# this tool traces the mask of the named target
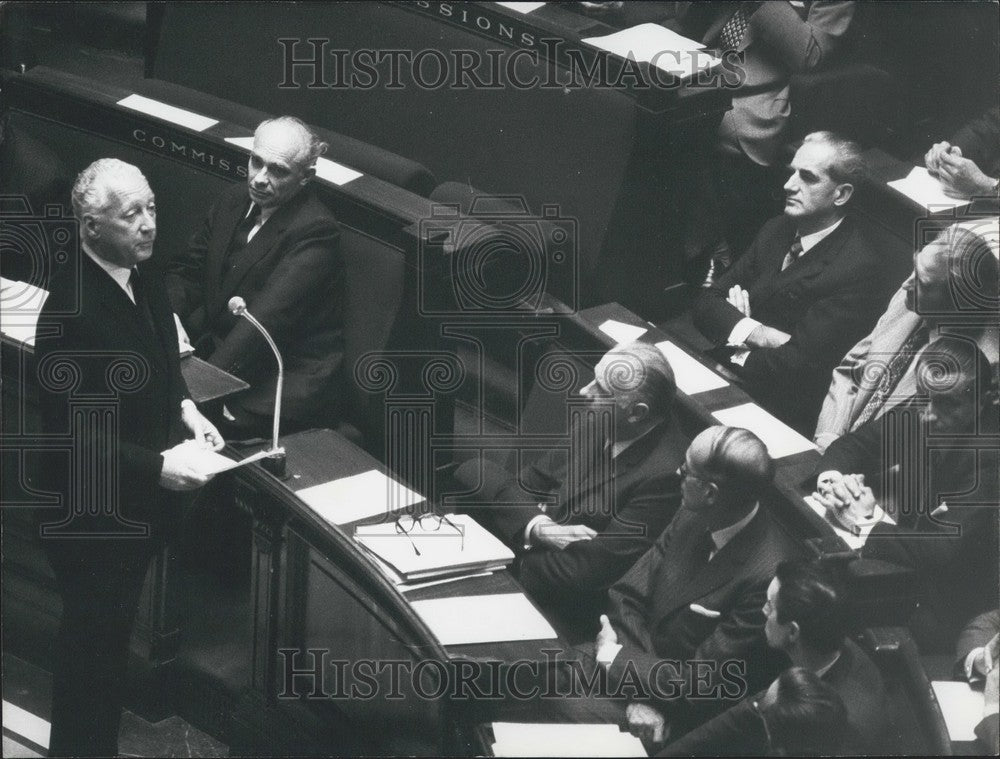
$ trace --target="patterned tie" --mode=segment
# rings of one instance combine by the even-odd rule
[[[747,31],[748,25],[748,16],[742,3],[722,28],[720,36],[724,47],[728,49],[738,49],[743,41]]]
[[[800,235],[797,233],[792,244],[782,262],[781,271],[786,269],[802,255],[803,248]]]
[[[852,429],[859,427],[877,416],[911,364],[915,356],[927,343],[929,336],[929,328],[924,324],[917,328],[901,346],[888,362],[879,380],[879,384],[867,402]]]

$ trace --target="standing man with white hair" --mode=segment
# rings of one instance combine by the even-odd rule
[[[72,453],[52,454],[40,472],[42,490],[58,494],[58,506],[38,509],[41,540],[53,568],[63,605],[53,677],[50,756],[115,756],[118,750],[117,740],[131,630],[149,561],[180,521],[182,504],[177,491],[195,490],[212,478],[199,470],[198,461],[207,449],[220,450],[224,440],[192,403],[180,371],[177,336],[169,304],[155,271],[143,265],[152,255],[156,232],[156,208],[152,191],[138,168],[116,159],[99,159],[79,174],[71,197],[82,243],[78,276],[54,276],[38,324],[36,351],[43,432],[54,440],[66,441]]]
[[[282,410],[283,430],[336,424],[341,396],[338,386],[343,350],[343,267],[339,247],[339,229],[333,216],[308,185],[316,174],[316,162],[326,147],[303,122],[286,115],[262,122],[257,128],[248,165],[247,186],[229,189],[216,203],[183,252],[168,263],[167,284],[171,301],[200,356],[252,384],[248,391],[226,401],[226,421],[230,436],[268,435],[273,421],[277,370],[268,345],[250,323],[230,313],[227,302],[236,295],[244,299],[248,309],[272,335],[282,353],[286,369]]]

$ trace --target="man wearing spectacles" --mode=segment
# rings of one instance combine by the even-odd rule
[[[715,692],[729,662],[737,662],[750,689],[759,689],[772,680],[785,663],[765,646],[763,608],[767,588],[779,562],[794,555],[794,545],[774,526],[759,499],[772,482],[774,465],[763,442],[749,430],[714,425],[693,439],[682,467],[681,508],[657,542],[610,591],[611,611],[602,618],[595,646],[595,659],[607,669],[611,684],[636,673],[649,700],[631,699],[626,711],[630,723],[637,731],[656,722],[649,734],[657,741],[662,740],[666,714],[672,723],[687,727],[704,718],[703,710],[724,704],[720,696],[701,700],[697,714],[690,686],[695,682],[708,664],[710,680],[699,685],[700,692]],[[663,660],[677,662],[677,666],[663,667]]]
[[[523,468],[517,477],[487,461],[464,464],[455,475],[471,488],[480,487],[474,498],[487,507],[491,529],[518,553],[515,570],[523,587],[553,615],[566,623],[566,634],[588,640],[595,633],[594,622],[606,603],[606,591],[649,548],[668,523],[679,505],[677,469],[688,442],[677,428],[671,409],[676,390],[673,371],[663,354],[653,345],[634,343],[614,347],[596,365],[593,379],[579,391],[586,402],[580,406],[569,449],[553,450],[534,465]]]

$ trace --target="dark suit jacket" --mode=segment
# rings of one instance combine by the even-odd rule
[[[846,736],[843,748],[844,753],[864,755],[881,752],[884,740],[885,704],[885,687],[879,670],[864,651],[849,639],[845,639],[838,660],[822,677],[840,696],[847,710],[850,735]],[[765,692],[759,692],[691,731],[686,735],[666,746],[658,756],[709,756],[713,755],[742,756],[763,756],[769,748],[761,720],[752,707],[752,703],[763,698]]]
[[[167,280],[171,303],[195,343],[209,336],[211,349],[206,357],[209,362],[250,382],[252,389],[228,402],[262,416],[273,416],[276,370],[273,355],[262,337],[247,320],[233,316],[226,305],[235,294],[244,298],[249,311],[268,329],[282,353],[285,366],[282,417],[313,426],[337,421],[341,394],[339,387],[343,349],[343,266],[338,247],[339,230],[331,214],[308,186],[279,208],[259,230],[242,253],[234,257],[236,266],[223,272],[224,260],[234,232],[250,206],[245,185],[230,188],[218,201],[189,242],[188,249],[169,262]]]
[[[921,579],[922,602],[910,624],[914,635],[924,647],[954,639],[959,624],[984,609],[995,605],[1000,581],[997,544],[1000,525],[996,452],[944,447],[913,451],[914,440],[904,432],[885,438],[886,425],[894,425],[897,414],[914,414],[913,404],[904,404],[833,442],[815,467],[815,475],[827,470],[863,474],[880,502],[897,521],[897,525],[879,524],[871,532],[862,550],[862,556],[880,559],[915,569]],[[943,512],[932,515],[942,501],[949,507]],[[985,414],[981,422],[985,426],[990,421]],[[993,427],[981,427],[986,435]],[[815,479],[806,484],[812,488]]]
[[[696,569],[692,568],[692,553],[707,529],[704,517],[682,508],[657,542],[610,591],[611,609],[609,615],[622,647],[609,670],[610,683],[618,682],[628,668],[632,667],[659,707],[679,706],[680,701],[662,701],[650,686],[650,672],[662,678],[670,676],[670,669],[655,671],[656,662],[665,659],[680,660],[685,682],[691,682],[692,659],[720,663],[730,660],[746,661],[746,679],[752,689],[760,689],[774,678],[787,661],[767,648],[763,631],[765,620],[762,610],[767,588],[780,561],[794,556],[796,550],[790,540],[772,523],[763,504],[754,519],[715,555],[711,562]],[[727,703],[720,698],[703,703],[705,708],[722,709]],[[719,615],[708,616],[690,608],[693,603]],[[718,683],[720,674],[717,669],[711,682]],[[671,708],[671,720],[675,719],[676,710]],[[728,693],[729,699],[742,694]],[[661,682],[661,693],[667,690]]]
[[[794,220],[784,215],[768,220],[744,255],[700,298],[693,312],[694,323],[704,335],[724,347],[733,328],[744,316],[726,301],[730,287],[738,284],[749,293],[752,319],[790,334],[792,339],[779,348],[753,348],[743,367],[726,364],[747,381],[749,391],[776,414],[793,423],[803,416],[802,423],[811,432],[832,370],[847,350],[871,329],[898,283],[892,281],[890,261],[871,249],[858,223],[849,215],[827,236],[782,272],[781,265],[796,235]]]
[[[537,495],[529,503],[496,509],[492,519],[498,532],[520,553],[515,570],[521,583],[530,594],[549,607],[556,607],[575,622],[596,624],[598,615],[606,601],[606,591],[647,551],[672,518],[679,504],[679,479],[677,473],[689,443],[671,418],[632,444],[613,460],[613,468],[571,484],[566,474],[566,455],[548,454],[538,464],[524,468],[519,475],[520,485],[506,472],[488,474],[486,479],[498,476],[503,480],[498,487],[484,486],[494,492],[494,502],[523,500],[525,490]],[[536,504],[554,495],[559,505],[546,513],[558,523],[585,524],[599,533],[593,540],[576,542],[561,550],[540,549],[523,552],[525,526],[540,513]]]
[[[101,493],[104,500],[116,485],[122,517],[150,525],[154,534],[181,516],[170,507],[177,502],[175,494],[158,486],[163,452],[185,438],[180,405],[188,390],[180,372],[175,325],[163,286],[153,269],[139,266],[152,318],[152,326],[109,275],[82,252],[79,282],[70,276],[50,282],[50,294],[40,314],[36,344],[43,429],[47,434],[65,436],[71,432],[70,402],[88,394],[113,406],[115,428],[90,418],[87,435],[76,433],[71,440],[79,455],[94,456],[95,464],[84,466],[84,494]],[[74,484],[70,480],[69,458],[52,455],[42,471],[46,489],[61,494],[65,510],[73,507]],[[95,531],[115,529],[108,517],[75,517],[74,529],[84,525]],[[85,473],[107,472],[116,466],[117,478],[106,488]],[[58,521],[59,512],[54,509],[39,509],[42,522]],[[50,540],[49,545],[63,544],[67,551],[86,542],[78,540]],[[115,446],[118,452],[117,462],[108,456]],[[108,504],[87,502],[78,505],[103,507]]]

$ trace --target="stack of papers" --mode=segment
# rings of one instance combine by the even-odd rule
[[[376,470],[370,470],[360,474],[331,481],[297,491],[296,495],[328,522],[337,525],[343,525],[397,512],[425,500],[422,496]]]
[[[654,23],[646,23],[605,36],[585,38],[583,42],[621,57],[651,64],[661,70],[683,78],[692,76],[697,72],[719,65],[722,61],[703,51],[705,46]]]
[[[471,517],[464,514],[449,514],[446,520],[439,523],[426,520],[416,524],[405,533],[399,531],[395,522],[360,526],[355,530],[355,538],[364,548],[390,567],[405,582],[483,571],[493,571],[507,567],[514,559],[513,552]]]
[[[7,279],[0,277],[0,330],[4,335],[27,345],[34,345],[38,319],[41,310],[48,296],[48,291],[25,282]]]
[[[539,640],[557,639],[557,633],[531,603],[523,593],[500,594],[453,597],[410,602],[413,610],[420,616],[440,642],[444,646],[510,641]],[[556,751],[553,755],[564,753]]]
[[[496,757],[566,756],[571,757],[643,757],[647,754],[640,740],[628,733],[621,732],[617,725],[602,724],[518,723],[494,722],[493,727],[495,742],[492,749]]]

